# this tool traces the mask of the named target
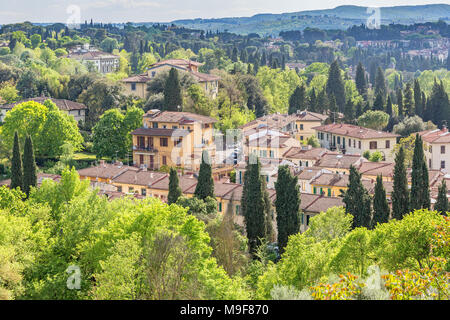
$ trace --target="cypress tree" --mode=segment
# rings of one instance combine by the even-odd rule
[[[415,114],[414,102],[413,98],[413,94],[410,83],[407,83],[406,86],[404,93],[404,104],[403,102],[404,108],[404,112],[410,117],[414,116]]]
[[[393,114],[392,103],[390,95],[389,94],[387,99],[386,106],[386,112],[391,118]]]
[[[384,111],[384,104],[382,94],[380,91],[378,94],[377,92],[376,98],[374,102],[372,110],[373,109],[375,111],[377,110]]]
[[[11,189],[16,189],[14,188],[19,187],[22,191],[23,189],[23,178],[22,165],[22,161],[20,153],[20,146],[19,141],[18,134],[16,131],[14,137],[13,152],[11,166],[11,186],[10,184]]]
[[[375,192],[373,200],[373,214],[372,227],[375,227],[377,223],[387,223],[389,219],[390,209],[387,201],[385,189],[383,185],[382,175],[378,175],[376,181]]]
[[[409,210],[409,194],[407,176],[405,165],[405,156],[403,147],[402,145],[396,155],[395,162],[393,181],[392,203],[392,212],[393,218],[400,220]]]
[[[410,207],[411,210],[426,208],[429,208],[429,189],[428,172],[425,159],[422,140],[419,134],[416,134],[416,137],[414,150],[412,166],[412,171]]]
[[[164,92],[164,107],[166,111],[182,111],[178,110],[178,106],[182,107],[182,98],[181,87],[178,75],[178,71],[172,67],[170,71],[165,85]]]
[[[383,70],[382,71],[381,67],[378,67],[376,72],[375,81],[375,95],[381,94],[381,96],[383,100],[383,105],[384,103],[387,92],[386,83]]]
[[[235,46],[233,49],[231,58],[232,62],[237,62],[238,60],[238,50]]]
[[[370,228],[372,219],[371,208],[371,200],[370,196],[367,191],[364,187],[361,180],[361,175],[354,166],[350,166],[350,172],[348,188],[342,195],[343,199],[346,208],[346,212],[352,214],[354,218],[353,221],[353,228],[362,227]]]
[[[424,107],[422,99],[422,93],[419,82],[416,78],[414,81],[414,97],[415,111],[416,115],[417,115],[422,118],[424,117]]]
[[[347,101],[346,106],[345,104],[344,114],[346,121],[349,122],[353,121],[355,118],[355,107],[350,97]]]
[[[450,104],[448,94],[446,93],[442,80],[439,84],[435,80],[430,97],[429,96],[428,103],[427,108],[428,108],[427,112],[429,116],[429,120],[431,120],[437,125],[441,128],[443,121],[447,121],[448,125],[450,122]]]
[[[331,100],[331,95],[333,95],[337,105],[339,112],[343,112],[346,101],[345,96],[345,88],[343,80],[341,74],[341,70],[337,60],[334,60],[330,66],[328,78],[326,86],[326,91]]]
[[[289,99],[289,105],[288,114],[293,114],[297,112],[298,110],[302,110],[306,109],[306,89],[303,83],[302,85],[297,87],[292,94]]]
[[[317,97],[316,110],[318,112],[322,113],[322,114],[326,111],[329,104],[328,98],[326,93],[325,90],[326,89],[324,89],[320,91]]]
[[[275,204],[277,215],[278,247],[281,253],[283,253],[288,241],[288,237],[299,232],[300,228],[300,194],[298,182],[298,178],[292,175],[288,166],[280,166],[278,169],[278,177],[275,183],[276,195],[277,193]]]
[[[403,97],[402,90],[400,89],[398,89],[396,93],[397,99],[398,110],[398,114],[399,118],[403,117],[404,113],[403,101]]]
[[[316,111],[317,99],[316,93],[314,88],[313,87],[309,95],[308,101],[309,107],[308,105],[308,110],[314,112]]]
[[[169,183],[168,204],[176,203],[176,202],[181,195],[182,195],[182,191],[179,185],[179,180],[176,168],[170,167]]]
[[[361,62],[359,62],[356,70],[356,74],[355,81],[356,87],[360,95],[366,98],[367,88],[367,86],[365,72],[364,68]]]
[[[30,192],[31,187],[37,187],[37,181],[36,166],[34,153],[32,141],[31,137],[28,135],[25,141],[23,157],[23,190],[26,194],[28,196]]]
[[[203,151],[202,156],[202,162],[200,166],[198,181],[194,194],[198,199],[205,200],[209,196],[214,198],[214,182],[212,176],[211,162],[207,151]]]
[[[445,179],[443,179],[441,184],[438,188],[438,195],[437,200],[434,206],[434,210],[441,213],[443,215],[447,215],[446,213],[450,210],[450,206],[449,202],[447,198],[447,188]]]
[[[247,236],[249,243],[249,251],[253,256],[256,251],[257,247],[261,245],[261,240],[265,238],[267,233],[267,207],[264,192],[264,182],[260,174],[260,164],[259,159],[255,158],[251,155],[248,161],[244,177],[244,183],[242,196],[241,200],[242,212],[246,229]]]

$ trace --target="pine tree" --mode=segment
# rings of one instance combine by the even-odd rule
[[[331,94],[329,97],[329,101],[328,110],[329,110],[331,114],[331,118],[333,119],[333,123],[335,122],[337,110],[336,100],[334,94]]]
[[[356,70],[356,74],[355,81],[356,87],[360,95],[365,98],[367,93],[367,86],[365,72],[364,68],[361,62],[359,62]]]
[[[387,99],[386,106],[386,112],[391,118],[393,114],[392,104],[392,101],[390,96],[389,94]]]
[[[322,114],[327,110],[329,103],[327,95],[325,91],[325,89],[324,89],[320,91],[317,97],[316,110],[318,112],[322,113]]]
[[[405,214],[409,212],[409,192],[408,187],[407,174],[405,166],[405,156],[403,147],[402,145],[396,155],[395,162],[393,181],[392,204],[392,214],[393,218],[400,220]]]
[[[292,94],[289,99],[289,105],[288,114],[293,114],[297,112],[298,110],[302,110],[306,109],[306,89],[303,83],[302,85],[297,87]]]
[[[183,103],[181,89],[180,80],[179,82],[178,72],[175,68],[171,68],[170,72],[165,85],[164,92],[164,107],[166,111],[182,111],[178,109],[179,105],[181,107]]]
[[[205,200],[209,196],[214,198],[214,182],[212,176],[211,161],[209,155],[207,151],[203,151],[202,156],[202,161],[199,172],[198,181],[194,194],[198,199]]]
[[[344,116],[347,122],[350,122],[354,120],[355,118],[355,107],[351,99],[352,98],[349,98],[345,106],[344,112]]]
[[[350,172],[348,188],[342,195],[343,199],[346,208],[346,212],[352,214],[354,218],[353,221],[353,228],[362,227],[370,228],[372,219],[371,208],[371,200],[370,196],[367,191],[364,187],[361,180],[361,175],[354,166],[350,166]]]
[[[247,164],[244,176],[244,183],[241,201],[242,210],[249,246],[249,251],[253,256],[257,248],[261,245],[261,241],[266,237],[267,231],[267,208],[264,191],[264,182],[260,174],[260,164],[259,159],[255,158],[251,155]]]
[[[22,165],[22,161],[20,153],[20,146],[19,141],[18,134],[16,131],[14,137],[13,152],[11,164],[11,186],[10,184],[11,189],[14,189],[18,187],[22,190],[23,190],[23,178]]]
[[[415,144],[413,157],[411,179],[411,188],[410,209],[412,210],[425,208],[429,208],[430,199],[429,190],[428,172],[423,149],[423,143],[420,135],[416,134]]]
[[[178,199],[182,194],[182,191],[179,185],[179,180],[176,168],[170,167],[169,183],[168,204],[176,203]]]
[[[280,166],[278,169],[278,177],[275,186],[277,196],[275,201],[275,205],[277,214],[278,245],[281,254],[284,250],[284,249],[287,244],[289,235],[298,233],[300,228],[300,194],[298,182],[298,178],[292,175],[288,166]]]
[[[316,110],[317,100],[316,91],[315,93],[315,88],[312,88],[310,94],[309,93],[308,104],[308,110],[312,112],[315,112]]]
[[[34,153],[32,140],[30,136],[28,135],[25,141],[23,157],[23,190],[28,197],[32,186],[33,187],[37,187],[37,181],[36,166]]]
[[[447,188],[445,179],[443,179],[441,184],[438,189],[438,195],[437,200],[434,206],[434,210],[441,213],[443,215],[447,215],[446,213],[450,211],[450,204],[447,198]]]
[[[387,223],[389,219],[390,209],[387,201],[385,189],[383,185],[382,175],[378,175],[376,180],[375,191],[373,201],[373,211],[372,228],[376,226],[377,223]]]
[[[400,89],[398,89],[396,93],[397,99],[398,110],[398,114],[399,118],[402,118],[404,115],[403,98],[402,90]]]
[[[331,95],[334,95],[337,107],[339,112],[343,112],[346,101],[345,96],[345,88],[341,73],[341,69],[340,68],[337,60],[334,60],[330,67],[329,72],[328,78],[326,86],[326,92],[331,100]]]

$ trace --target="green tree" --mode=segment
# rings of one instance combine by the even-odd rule
[[[411,179],[411,188],[410,209],[412,210],[416,209],[429,208],[430,204],[428,173],[424,152],[423,147],[423,143],[420,135],[416,134],[415,144],[413,157]]]
[[[377,110],[382,111],[384,111],[385,110],[384,105],[384,99],[381,92],[378,92],[376,95],[375,101],[374,101],[372,110],[377,111]]]
[[[258,247],[261,245],[261,241],[266,238],[267,209],[265,200],[264,199],[264,190],[265,192],[264,182],[260,174],[260,160],[252,156],[248,160],[244,177],[244,183],[242,197],[241,201],[242,211],[244,218],[244,222],[249,243],[249,252],[254,256]]]
[[[357,121],[358,125],[376,130],[380,130],[384,129],[387,125],[389,120],[389,116],[387,113],[378,110],[376,111],[368,110],[370,111],[367,111],[357,119]]]
[[[171,111],[182,111],[177,108],[182,106],[183,104],[181,88],[177,69],[171,68],[170,72],[165,85],[164,92],[164,110]]]
[[[329,97],[332,95],[334,95],[339,112],[343,112],[346,101],[345,96],[345,88],[341,73],[341,69],[340,68],[337,60],[334,60],[330,67],[326,87],[326,91]]]
[[[438,189],[438,195],[437,200],[434,206],[434,210],[441,213],[442,215],[446,215],[446,213],[450,210],[450,206],[449,201],[447,198],[447,188],[445,179],[443,179]]]
[[[378,67],[376,72],[375,81],[375,92],[374,90],[375,95],[381,94],[382,99],[384,105],[385,98],[387,93],[386,83],[384,73],[381,67]]]
[[[393,218],[400,220],[405,214],[409,212],[409,193],[407,176],[405,164],[405,155],[403,147],[400,148],[396,155],[395,159],[395,163],[393,180],[392,203],[392,214]]]
[[[198,182],[195,189],[194,195],[199,199],[204,200],[208,197],[214,197],[214,182],[212,177],[211,160],[207,151],[203,151],[202,156],[202,160],[199,171]]]
[[[415,108],[413,92],[411,88],[411,84],[409,83],[407,83],[404,92],[404,100],[403,104],[404,106],[404,110],[407,115],[411,117],[415,115]]]
[[[418,79],[415,79],[414,82],[414,98],[415,110],[415,114],[422,118],[424,117],[424,102],[422,99],[422,93]]]
[[[361,62],[359,62],[356,71],[356,75],[355,79],[356,87],[358,91],[361,96],[365,97],[367,93],[367,85],[365,71],[363,66]]]
[[[179,185],[179,182],[177,170],[172,167],[170,168],[169,183],[168,204],[176,203],[178,199],[182,194],[182,191]]]
[[[373,210],[372,229],[379,223],[387,223],[389,219],[390,211],[386,196],[386,193],[383,184],[382,176],[378,174],[375,187],[375,192],[373,200]]]
[[[350,166],[350,174],[349,178],[348,189],[343,192],[342,197],[345,204],[346,212],[352,214],[354,218],[353,221],[353,228],[363,227],[370,228],[371,226],[372,215],[371,210],[371,199],[367,191],[364,187],[361,180],[361,175],[354,166]]]
[[[298,182],[298,178],[292,175],[288,166],[278,166],[278,177],[275,186],[277,196],[275,204],[277,214],[278,246],[280,253],[283,253],[288,241],[290,235],[298,233],[300,228],[300,194]]]
[[[13,153],[11,163],[11,183],[10,188],[14,189],[18,187],[22,190],[23,190],[23,180],[22,163],[22,159],[20,153],[20,148],[18,134],[19,133],[15,132],[14,137]]]
[[[36,166],[34,152],[33,148],[33,144],[30,136],[27,136],[24,147],[23,160],[23,191],[29,196],[31,188],[37,186],[37,181]]]
[[[299,110],[305,110],[306,108],[306,89],[303,83],[302,85],[297,87],[292,94],[289,99],[289,105],[288,114],[293,114],[297,112]]]

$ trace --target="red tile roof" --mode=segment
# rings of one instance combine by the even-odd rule
[[[438,129],[427,130],[425,131],[419,132],[419,134],[422,138],[422,140],[427,142],[430,143],[440,143],[438,144],[446,143],[450,143],[450,133],[447,128],[444,128],[440,130]]]
[[[186,136],[190,133],[188,130],[180,129],[175,129],[153,128],[138,128],[130,133],[131,135],[152,136],[174,137],[182,137]]]
[[[316,160],[320,159],[321,156],[327,152],[327,149],[321,148],[316,148],[306,149],[302,147],[291,147],[288,151],[283,154],[283,158],[300,159],[307,159]]]
[[[152,118],[152,121],[159,122],[187,123],[198,122],[205,124],[209,124],[217,122],[215,118],[210,117],[196,114],[188,112],[184,112],[164,111],[162,112],[158,110],[150,110],[143,116],[148,118]]]
[[[13,108],[17,105],[25,102],[32,101],[42,104],[47,100],[51,100],[59,109],[64,111],[79,110],[83,110],[87,109],[87,106],[81,103],[76,102],[64,99],[56,99],[48,97],[33,97],[35,98],[30,98],[22,100],[18,102],[10,104],[0,105],[0,109],[7,109],[9,110]]]
[[[385,138],[392,138],[400,136],[393,133],[375,130],[359,126],[349,124],[337,123],[329,124],[315,127],[311,128],[317,131],[326,132],[334,134],[346,136],[354,138],[364,139]]]

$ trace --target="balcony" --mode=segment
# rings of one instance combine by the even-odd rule
[[[139,146],[133,146],[133,151],[140,151],[152,153],[157,153],[158,151],[157,149],[152,146],[141,146],[137,145]]]

